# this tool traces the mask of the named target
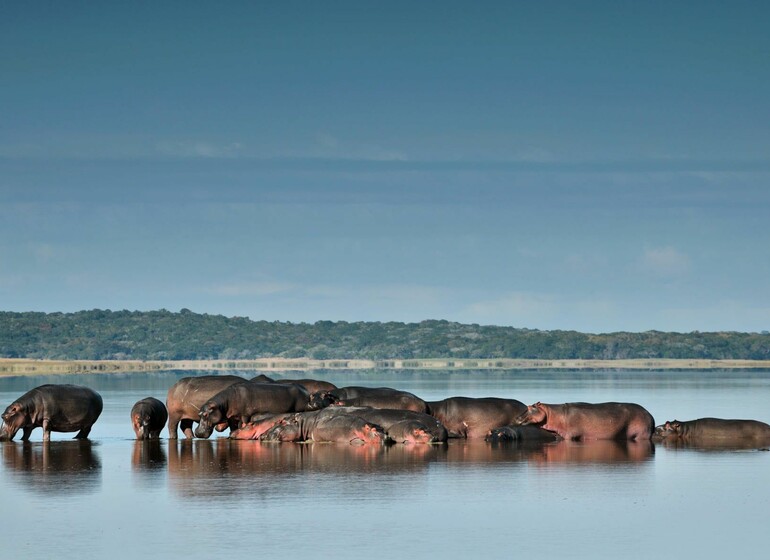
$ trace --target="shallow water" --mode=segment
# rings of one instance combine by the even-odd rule
[[[0,379],[0,405],[5,406],[32,387],[48,382],[88,385],[103,395],[105,407],[87,442],[70,441],[71,434],[54,434],[51,442],[43,445],[41,429],[33,432],[31,443],[0,443],[0,508],[5,530],[0,545],[1,557],[111,558],[117,560],[147,553],[162,558],[186,558],[197,555],[294,558],[305,554],[323,558],[464,557],[507,558],[527,554],[593,558],[715,558],[762,555],[766,547],[766,516],[770,508],[770,453],[764,451],[688,449],[611,442],[525,446],[453,441],[448,446],[400,445],[380,447],[321,444],[265,444],[216,438],[192,441],[135,442],[128,418],[132,403],[148,395],[164,400],[167,388],[190,371],[153,374],[66,376]],[[415,373],[325,372],[314,374],[341,385],[391,386],[411,391],[430,401],[454,395],[513,397],[525,402],[628,401],[644,405],[659,422],[708,416],[757,419],[770,423],[770,373],[714,372],[621,373],[423,372]]]

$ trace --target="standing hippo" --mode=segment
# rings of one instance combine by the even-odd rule
[[[337,389],[336,385],[326,381],[313,379],[274,379],[262,374],[250,379],[250,380],[254,382],[268,383],[297,384],[303,387],[312,395],[313,393],[325,391],[331,391]]]
[[[386,441],[387,436],[383,428],[375,424],[368,422],[356,415],[344,413],[334,414],[324,410],[296,414],[291,418],[275,426],[260,437],[264,441],[299,442],[322,442],[364,444],[381,444]]]
[[[137,440],[150,439],[157,439],[166,423],[168,416],[165,405],[159,400],[152,397],[147,397],[134,404],[130,413],[132,424]]]
[[[565,440],[603,440],[608,439],[649,440],[654,430],[654,419],[648,411],[638,404],[611,402],[594,404],[586,403],[544,404],[539,402],[529,407],[513,422],[522,425],[535,425],[556,433]]]
[[[228,375],[221,376],[213,375],[208,376],[188,377],[183,378],[169,388],[166,401],[166,406],[168,413],[168,433],[170,439],[177,439],[177,429],[180,425],[185,436],[189,439],[194,438],[192,429],[193,423],[199,420],[200,407],[212,397],[227,387],[235,383],[240,383],[245,381],[243,377]],[[219,425],[218,429],[223,430],[227,425]]]
[[[86,439],[93,425],[101,414],[103,407],[102,397],[90,388],[72,385],[56,385],[46,384],[30,390],[6,408],[2,416],[3,423],[0,429],[0,440],[12,440],[19,429],[23,429],[22,441],[27,441],[32,431],[37,427],[43,427],[43,441],[49,441],[51,432],[78,432],[74,439]]]
[[[770,443],[770,425],[760,421],[712,418],[701,418],[696,420],[686,421],[669,421],[655,428],[655,439],[665,439],[680,440],[685,442],[732,441],[739,443],[752,443],[765,444]]]
[[[365,407],[408,410],[426,413],[427,407],[425,401],[411,393],[386,387],[373,388],[365,387],[346,387],[328,391],[322,391],[314,394],[313,406],[317,409],[329,404],[340,406]]]
[[[526,405],[518,400],[492,397],[480,398],[461,397],[457,396],[438,401],[428,403],[428,413],[438,419],[447,428],[450,438],[485,438],[491,429],[512,424],[515,418],[527,409]]]
[[[228,386],[201,405],[199,416],[199,424],[194,433],[197,438],[208,438],[216,425],[228,424],[232,427],[243,427],[253,415],[263,413],[271,413],[275,414],[304,411],[308,409],[310,396],[308,392],[298,385],[292,384],[260,383],[246,381]]]

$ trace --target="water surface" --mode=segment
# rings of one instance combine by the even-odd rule
[[[129,421],[130,406],[150,395],[164,400],[167,388],[191,371],[147,374],[62,376],[0,379],[0,404],[3,408],[22,393],[42,383],[73,383],[90,386],[102,394],[106,406],[88,441],[71,441],[71,434],[53,434],[52,442],[43,445],[41,429],[33,432],[31,443],[0,443],[0,508],[5,530],[0,546],[2,557],[133,558],[146,553],[163,558],[187,558],[198,555],[292,558],[308,555],[324,558],[463,557],[507,558],[524,555],[606,558],[758,557],[766,550],[766,516],[770,508],[770,452],[751,450],[680,449],[648,444],[599,443],[522,446],[456,441],[444,446],[399,445],[380,447],[321,444],[268,444],[224,439],[167,441],[135,443]],[[339,385],[391,386],[411,391],[430,401],[454,395],[514,397],[524,402],[629,401],[644,405],[658,421],[712,416],[770,421],[770,374],[759,372],[576,373],[478,372],[344,372],[314,373]]]

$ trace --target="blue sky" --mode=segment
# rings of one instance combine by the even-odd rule
[[[766,330],[770,328],[770,64],[769,5],[762,2],[594,2],[288,3],[108,2],[0,3],[0,310],[73,311],[83,309],[181,309],[280,321],[440,319],[543,329],[572,329],[594,332],[661,330]]]

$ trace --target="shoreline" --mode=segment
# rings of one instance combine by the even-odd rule
[[[268,358],[256,360],[179,360],[157,361],[127,360],[45,360],[0,358],[0,377],[33,375],[155,372],[175,370],[229,371],[240,370],[285,372],[290,371],[337,370],[440,370],[455,371],[488,370],[608,370],[666,371],[687,370],[770,370],[770,360],[650,359],[604,360],[569,359],[563,360],[511,359],[452,359],[320,360],[305,358]]]

